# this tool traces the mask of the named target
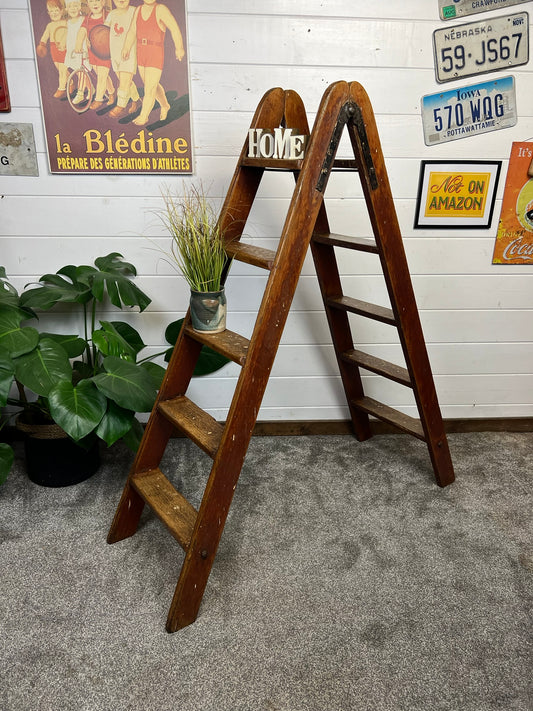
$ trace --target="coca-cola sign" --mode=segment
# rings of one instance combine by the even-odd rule
[[[533,264],[533,142],[514,142],[512,146],[499,223],[493,255],[493,264]]]

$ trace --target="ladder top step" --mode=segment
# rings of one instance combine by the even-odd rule
[[[158,468],[136,473],[131,479],[132,486],[166,526],[177,541],[186,551],[189,547],[193,530],[197,516],[197,511],[174,487]]]
[[[289,159],[267,158],[262,157],[258,158],[252,157],[244,157],[241,161],[241,166],[260,168],[267,170],[288,171],[297,171],[301,170],[303,163],[303,159]]]
[[[255,246],[235,240],[229,242],[225,247],[227,254],[237,260],[242,262],[268,270],[272,269],[276,255],[275,251]]]
[[[190,324],[185,327],[185,332],[188,336],[205,345],[241,366],[245,363],[250,343],[248,339],[238,334],[227,329],[219,333],[201,332],[195,331]]]
[[[334,298],[332,297],[327,299],[327,304],[329,307],[336,308],[360,315],[392,325],[396,325],[394,315],[391,309],[349,297],[344,296]]]
[[[327,234],[313,233],[313,241],[333,246],[337,246],[349,249],[361,251],[378,254],[379,251],[375,240],[366,238],[351,236],[347,236],[333,233]]]
[[[302,169],[303,163],[303,159],[289,159],[245,157],[241,160],[241,166],[260,168],[267,170],[290,171],[298,171]],[[358,169],[355,159],[334,159],[332,166],[332,170],[339,171],[357,171]]]
[[[363,411],[395,426],[399,429],[416,437],[422,440],[426,440],[425,435],[420,420],[411,417],[372,398],[364,396],[351,401],[353,406]]]
[[[218,450],[224,427],[210,415],[199,407],[187,397],[182,395],[172,399],[159,402],[158,409],[171,423],[188,437],[213,459],[214,459]]]

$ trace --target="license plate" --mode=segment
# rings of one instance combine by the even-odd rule
[[[529,59],[529,17],[527,11],[516,14],[492,18],[491,20],[469,23],[434,31],[433,35],[436,79],[440,83],[526,64]]]
[[[517,122],[517,113],[514,77],[508,77],[422,97],[422,118],[425,144],[429,146],[514,126]]]
[[[493,10],[500,10],[510,6],[521,4],[525,2],[529,2],[529,0],[439,0],[440,19],[447,20]]]

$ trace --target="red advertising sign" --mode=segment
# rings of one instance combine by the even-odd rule
[[[112,0],[87,0],[87,4],[78,0],[30,0],[40,90],[51,173],[137,174],[142,173],[192,173],[192,161],[185,0]]]
[[[512,146],[504,193],[500,218],[493,256],[493,264],[533,264],[533,143],[525,142],[514,142]]]

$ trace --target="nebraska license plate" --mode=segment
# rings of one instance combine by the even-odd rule
[[[517,122],[516,98],[514,77],[510,76],[499,79],[422,97],[422,116],[425,144],[429,146],[514,126]]]
[[[489,20],[464,24],[434,31],[433,36],[436,78],[439,83],[499,70],[525,64],[529,61],[529,19],[527,11],[511,15],[496,17]]]
[[[521,4],[530,0],[439,0],[440,19],[447,20],[494,10],[500,10],[510,6]]]

